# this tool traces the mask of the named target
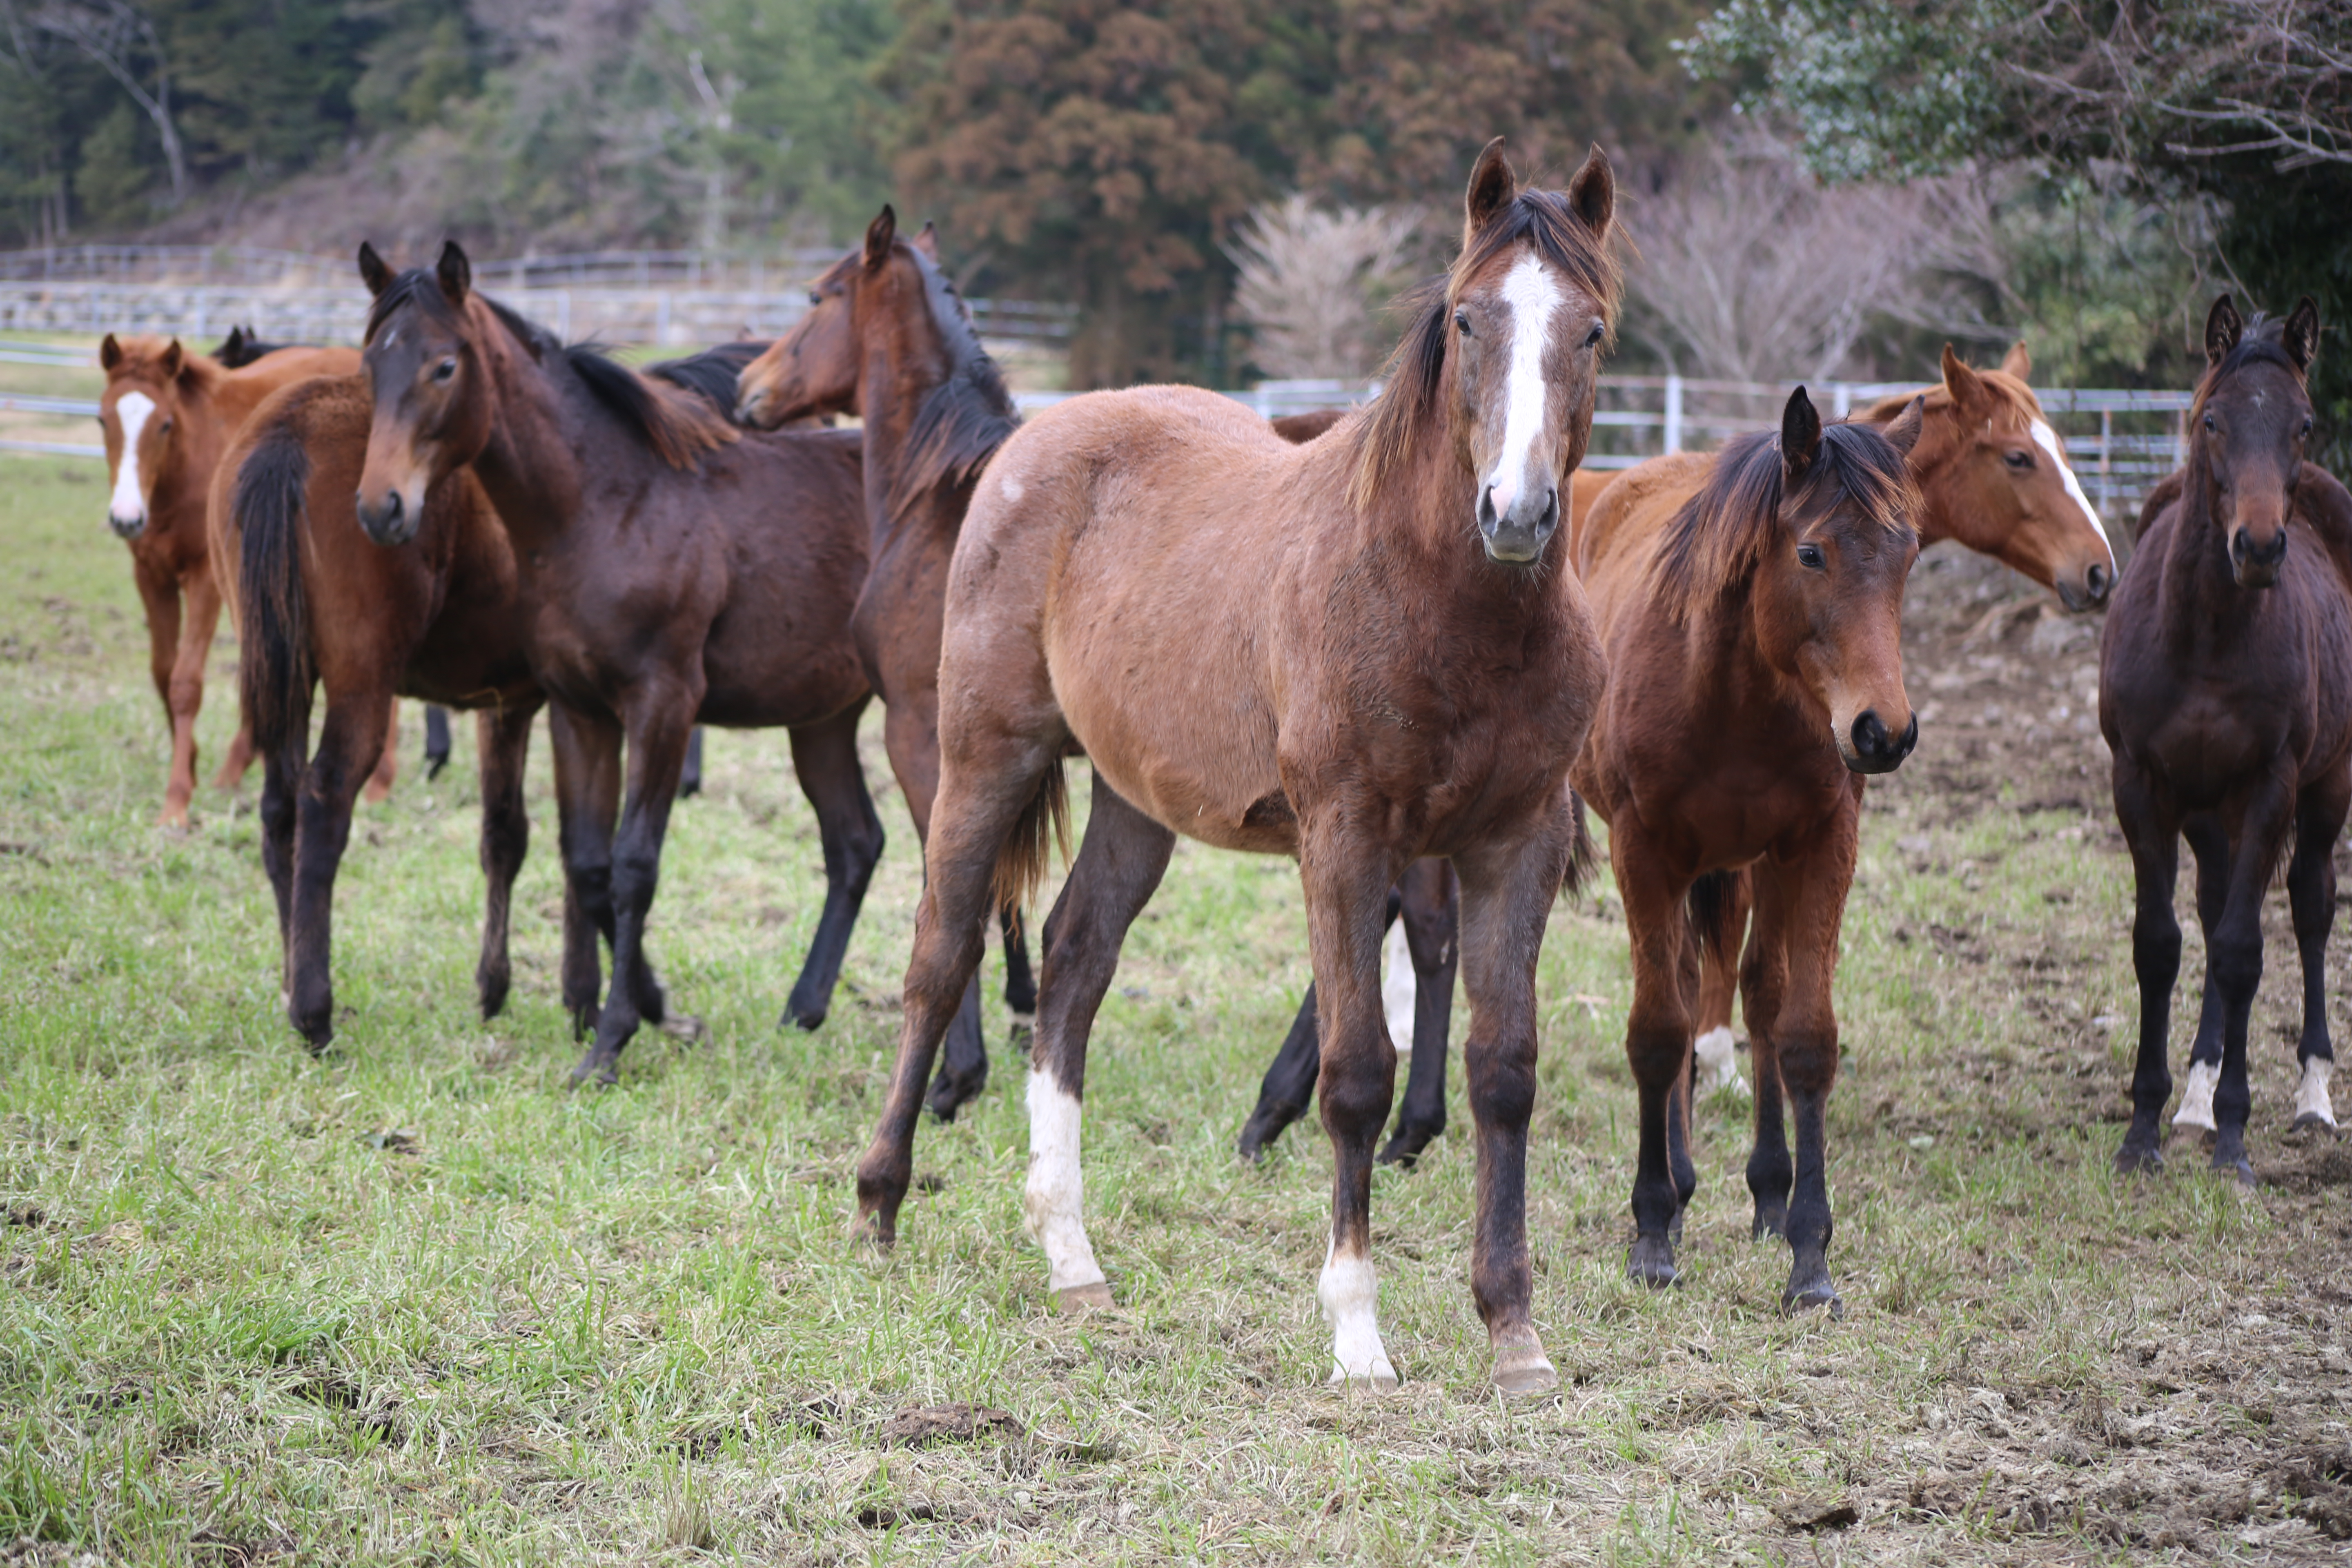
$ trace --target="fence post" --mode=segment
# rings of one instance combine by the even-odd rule
[[[2102,408],[2100,415],[2100,430],[2098,458],[2100,504],[2102,510],[2109,509],[2113,494],[2111,477],[2112,409]]]
[[[1853,389],[1850,384],[1837,382],[1832,384],[1833,416],[1838,419],[1844,419],[1850,415]]]
[[[657,293],[657,313],[656,331],[656,342],[667,347],[672,343],[672,290],[663,289]]]
[[[1683,402],[1683,379],[1677,374],[1670,373],[1665,379],[1663,434],[1664,452],[1670,455],[1682,451]]]

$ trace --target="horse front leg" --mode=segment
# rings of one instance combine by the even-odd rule
[[[2325,955],[2335,911],[2336,880],[2332,852],[2352,803],[2352,779],[2338,772],[2306,789],[2297,805],[2295,851],[2287,874],[2287,886],[2304,981],[2304,1021],[2298,1047],[2299,1080],[2293,1125],[2336,1128],[2330,1085],[2334,1058],[2326,1013]]]
[[[496,1017],[503,1009],[510,986],[509,935],[511,890],[529,847],[529,817],[524,799],[524,779],[530,731],[540,704],[535,700],[513,709],[484,709],[476,715],[481,778],[482,815],[479,857],[486,879],[487,896],[477,980],[478,1006],[485,1020]],[[444,712],[445,763],[447,739],[446,711],[434,707],[427,712]]]
[[[1674,1232],[1683,1198],[1674,1173],[1671,1126],[1675,1089],[1686,1069],[1692,1040],[1689,940],[1682,902],[1689,880],[1668,861],[1637,823],[1612,832],[1612,862],[1626,912],[1633,955],[1633,999],[1627,1020],[1626,1050],[1637,1090],[1637,1163],[1632,1201],[1636,1233],[1628,1253],[1627,1272],[1634,1281],[1661,1289],[1676,1282]]]
[[[1451,862],[1443,858],[1424,858],[1409,866],[1398,885],[1399,907],[1415,984],[1412,1046],[1403,1101],[1391,1138],[1378,1154],[1378,1161],[1411,1168],[1426,1146],[1444,1132],[1446,1123],[1445,1094],[1451,1009],[1459,961],[1460,883]]]
[[[1376,1277],[1370,1251],[1370,1194],[1375,1143],[1392,1103],[1396,1055],[1381,1003],[1379,966],[1388,889],[1398,870],[1366,822],[1346,803],[1333,802],[1300,813],[1300,860],[1321,1037],[1318,1099],[1334,1158],[1331,1229],[1317,1294],[1334,1331],[1334,1383],[1393,1389],[1398,1378],[1378,1331]],[[1363,818],[1381,816],[1376,803],[1367,802]]]
[[[2120,1173],[2154,1172],[2163,1166],[2161,1114],[2173,1087],[2168,1066],[2169,1007],[2180,962],[2181,931],[2172,905],[2178,873],[2179,825],[2141,772],[2119,752],[2115,763],[2113,793],[2116,814],[2135,867],[2136,900],[2132,941],[2133,961],[2141,999],[2138,1038],[2132,1088],[2133,1118],[2113,1163]]]
[[[611,899],[611,855],[621,790],[622,730],[604,716],[572,708],[558,700],[549,705],[551,740],[559,810],[559,845],[565,875],[562,995],[577,1040],[595,1028],[601,1015],[602,973],[598,937],[610,941],[614,928]]]
[[[803,969],[790,994],[783,1021],[811,1031],[820,1026],[825,1017],[860,908],[884,847],[884,831],[869,795],[856,750],[856,727],[866,704],[863,699],[839,716],[790,731],[796,779],[818,818],[827,889],[823,911]]]
[[[1784,1239],[1787,1234],[1789,1197],[1794,1180],[1787,1140],[1783,1083],[1773,1041],[1789,976],[1784,942],[1785,918],[1778,905],[1752,899],[1752,921],[1740,969],[1741,1005],[1748,1031],[1755,1095],[1753,1143],[1744,1174],[1753,1203],[1751,1240]]]
[[[2213,1099],[2217,1132],[2211,1167],[2252,1186],[2254,1174],[2243,1143],[2252,1105],[2246,1058],[2250,1018],[2263,968],[2262,906],[2293,819],[2293,791],[2274,774],[2258,784],[2247,803],[2231,869],[2229,899],[2222,917],[2208,946],[2208,977],[2220,992],[2225,1012],[2221,1070]]]
[[[1573,805],[1547,816],[1530,841],[1493,843],[1456,858],[1460,891],[1460,972],[1471,1010],[1464,1056],[1476,1157],[1475,1240],[1471,1273],[1474,1300],[1489,1332],[1496,1385],[1506,1394],[1539,1394],[1557,1386],[1557,1373],[1545,1352],[1532,1318],[1532,1274],[1526,1239],[1526,1161],[1538,1064],[1535,973],[1549,915],[1569,863],[1576,831]]]
[[[297,803],[289,953],[289,1017],[314,1054],[322,1052],[334,1037],[331,982],[331,916],[333,887],[347,844],[355,797],[385,742],[382,725],[388,707],[380,689],[331,696],[317,750],[303,778]]]
[[[163,821],[167,826],[184,826],[194,788],[198,749],[196,725],[202,704],[205,667],[221,611],[221,599],[207,566],[200,565],[181,579],[185,608],[179,621],[166,700],[172,725],[173,753]]]
[[[2173,1127],[2200,1130],[2210,1142],[2217,1133],[2213,1100],[2219,1081],[2227,1022],[2227,1005],[2210,963],[2201,988],[2199,1023],[2189,1053],[2180,1104],[2173,1120]],[[2230,894],[2231,851],[2227,832],[2217,816],[2208,813],[2189,816],[2180,825],[2179,835],[2189,846],[2194,861],[2198,917],[2209,952],[2223,921]]]

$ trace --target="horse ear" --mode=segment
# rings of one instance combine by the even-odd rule
[[[2210,310],[2204,331],[2204,350],[2210,364],[2218,364],[2238,343],[2242,336],[2243,323],[2229,293],[2225,292],[2218,297]]]
[[[183,368],[184,361],[184,350],[176,337],[170,341],[160,357],[160,365],[164,378],[168,380],[176,378]]]
[[[2032,361],[2025,343],[2021,340],[2010,348],[2000,366],[2000,371],[2023,382],[2029,382],[2032,371]]]
[[[1474,166],[1465,195],[1465,247],[1487,225],[1517,196],[1517,182],[1504,153],[1505,138],[1497,136],[1486,145]]]
[[[870,272],[878,270],[887,260],[896,237],[896,223],[895,211],[892,205],[886,204],[869,226],[864,239],[862,261],[865,269]]]
[[[1790,484],[1800,480],[1810,471],[1820,448],[1822,426],[1820,416],[1801,384],[1792,393],[1784,408],[1780,443],[1784,472]]]
[[[1567,190],[1568,203],[1597,237],[1606,236],[1613,213],[1613,171],[1603,151],[1595,143],[1591,147],[1587,159],[1571,180]]]
[[[362,240],[357,258],[360,275],[373,296],[380,296],[394,279],[394,273],[367,240]]]
[[[115,335],[110,331],[103,340],[100,349],[100,357],[102,368],[110,372],[120,364],[123,358],[123,352]]]
[[[1980,405],[1986,398],[1986,388],[1979,374],[1959,359],[1951,344],[1948,342],[1943,346],[1940,365],[1944,385],[1957,405],[1963,410]]]
[[[940,245],[935,223],[928,220],[909,243],[936,265],[940,263]]]
[[[453,306],[462,306],[471,286],[470,263],[463,249],[454,239],[445,240],[444,248],[436,262],[436,275],[445,296]]]
[[[1900,416],[1882,429],[1882,433],[1900,455],[1907,458],[1916,447],[1923,431],[1925,401],[1924,395],[1913,398]]]
[[[2320,323],[2315,302],[2309,295],[2304,295],[2284,321],[2282,342],[2299,371],[2307,375],[2316,353],[2320,332]]]

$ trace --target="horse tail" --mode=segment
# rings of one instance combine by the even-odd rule
[[[1066,765],[1058,756],[1053,760],[1018,818],[996,862],[992,892],[1000,910],[1016,911],[1032,900],[1047,870],[1049,840],[1058,847],[1066,862],[1068,858],[1069,816]]]
[[[1692,884],[1685,902],[1690,931],[1704,953],[1721,959],[1737,960],[1736,945],[1744,931],[1735,928],[1731,916],[1735,906],[1734,895],[1747,873],[1743,870],[1720,869],[1704,874]]]
[[[305,740],[315,668],[309,637],[307,598],[301,567],[301,529],[310,469],[310,458],[299,437],[281,426],[271,428],[240,465],[233,492],[234,513],[243,537],[237,573],[241,654],[240,695],[257,753],[267,757]]]
[[[1585,803],[1575,790],[1570,789],[1569,801],[1571,816],[1571,837],[1569,861],[1562,879],[1561,895],[1571,898],[1580,893],[1598,868],[1598,856],[1588,825]]]

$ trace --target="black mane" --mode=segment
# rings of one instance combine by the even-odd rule
[[[929,317],[946,349],[950,364],[946,377],[928,395],[917,411],[887,497],[890,513],[897,517],[917,500],[942,487],[950,489],[971,481],[1018,426],[1019,416],[998,366],[982,344],[964,302],[945,273],[918,247],[899,242],[923,276]]]
[[[765,341],[722,343],[686,357],[648,365],[645,374],[666,381],[697,394],[711,403],[721,414],[732,420],[740,372],[770,346]]]

